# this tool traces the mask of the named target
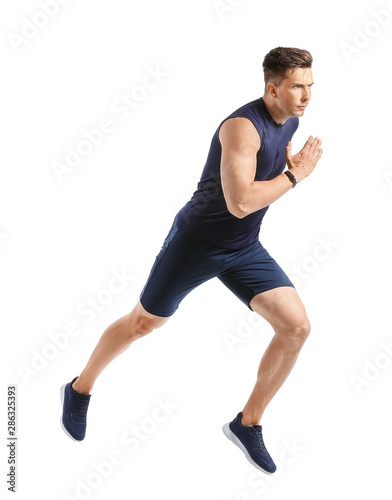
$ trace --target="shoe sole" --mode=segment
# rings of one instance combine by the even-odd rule
[[[271,475],[275,473],[273,472],[269,472],[264,469],[254,461],[251,457],[249,453],[243,444],[238,438],[231,430],[229,426],[229,423],[227,423],[222,427],[223,432],[227,438],[231,441],[242,451],[249,462],[255,467],[262,472],[266,474]]]
[[[82,440],[78,440],[73,437],[68,431],[65,427],[62,419],[63,413],[63,411],[60,417],[60,423],[63,430],[71,439],[77,442],[79,442]],[[64,384],[60,389],[60,397],[61,401],[62,409],[64,412],[64,400],[65,388],[67,384]]]

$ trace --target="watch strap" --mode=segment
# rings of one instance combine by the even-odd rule
[[[296,186],[297,182],[296,178],[293,173],[289,170],[287,170],[284,172],[293,184],[293,189]]]

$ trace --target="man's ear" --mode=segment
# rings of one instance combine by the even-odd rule
[[[275,99],[278,97],[277,90],[277,85],[274,83],[268,83],[266,87],[267,92]]]

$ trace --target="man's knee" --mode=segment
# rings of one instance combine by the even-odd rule
[[[150,318],[142,317],[144,316],[140,316],[136,318],[134,325],[134,329],[136,334],[140,336],[142,336],[147,335],[147,334],[152,332],[157,326],[154,320]]]
[[[136,307],[127,317],[127,327],[130,339],[136,339],[144,336],[150,333],[164,324],[170,318],[165,318],[152,315],[143,311],[140,307]]]
[[[284,340],[290,344],[295,348],[302,347],[309,335],[311,330],[311,325],[309,320],[306,315],[303,318],[299,319],[277,332]]]

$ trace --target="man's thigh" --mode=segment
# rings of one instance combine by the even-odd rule
[[[223,249],[196,240],[179,228],[175,221],[155,261],[149,276],[140,296],[140,302],[145,311],[153,315],[161,317],[169,317],[174,314],[182,300],[194,289],[201,284],[217,275],[222,267],[224,256]]]
[[[261,302],[266,302],[269,295],[268,291],[279,288],[283,289],[290,288],[295,289],[293,284],[285,272],[262,245],[259,240],[250,246],[229,255],[225,262],[225,267],[218,277],[222,283],[226,286],[245,304],[251,309],[254,310],[251,303],[255,296],[265,297]],[[272,292],[272,296],[277,293]]]

